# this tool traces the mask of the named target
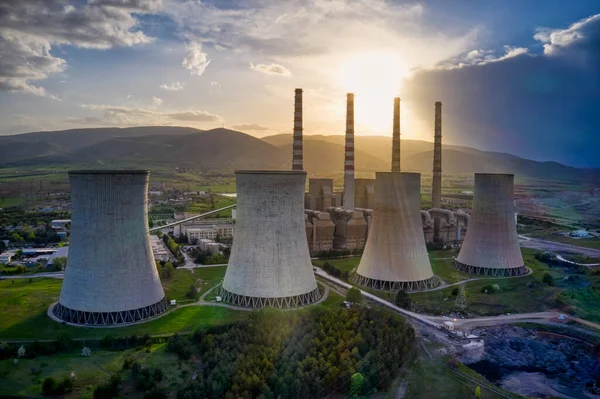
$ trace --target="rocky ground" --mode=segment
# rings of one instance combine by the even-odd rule
[[[582,341],[514,326],[501,326],[472,332],[483,337],[483,345],[469,345],[460,354],[460,360],[485,376],[489,380],[496,383],[513,392],[530,397],[545,397],[550,396],[570,398],[600,398],[600,362],[591,355],[592,346]]]

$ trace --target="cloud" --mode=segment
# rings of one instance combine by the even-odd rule
[[[187,44],[185,48],[189,51],[182,63],[185,68],[191,71],[191,75],[200,76],[203,74],[210,63],[207,53],[202,52],[202,44],[198,42],[192,41]]]
[[[256,124],[240,124],[238,125],[234,125],[230,127],[233,129],[243,131],[265,131],[269,130],[269,128]]]
[[[572,25],[567,29],[550,31],[545,40],[550,47],[546,47],[543,54],[535,54],[516,48],[508,47],[505,56],[486,60],[486,54],[472,54],[473,64],[451,69],[431,69],[418,71],[412,79],[406,82],[403,97],[410,102],[411,118],[431,123],[433,102],[440,99],[444,105],[444,135],[449,142],[491,150],[508,152],[525,157],[541,160],[553,160],[577,166],[600,166],[600,141],[597,133],[600,129],[597,113],[600,106],[600,19],[597,15]],[[541,40],[539,30],[535,37]]]
[[[138,29],[138,20],[132,15],[151,12],[161,5],[161,1],[151,0],[98,0],[76,6],[68,4],[61,0],[21,0],[0,2],[0,91],[24,92],[56,99],[41,87],[34,86],[31,81],[44,80],[50,75],[65,71],[67,61],[51,54],[52,45],[69,45],[82,48],[107,49],[116,46],[131,46],[150,42],[154,40]]]
[[[182,121],[209,122],[220,122],[223,120],[220,116],[209,113],[206,111],[187,111],[185,112],[172,113],[168,115],[172,119]]]
[[[460,53],[473,45],[480,29],[476,27],[455,35],[450,35],[435,25],[427,26],[421,23],[425,10],[423,5],[415,3],[395,2],[383,0],[316,0],[308,2],[303,0],[245,2],[208,0],[200,2],[170,1],[165,10],[187,35],[218,50],[227,51],[254,56],[258,53],[279,63],[294,62],[295,68],[304,65],[320,72],[327,65],[323,59],[340,61],[340,54],[350,54],[361,48],[389,48],[406,55],[406,59],[415,65],[430,66],[444,59]]]
[[[163,104],[163,100],[160,98],[156,97],[152,97],[151,103],[151,107],[153,108],[157,108],[161,106]]]
[[[496,56],[494,50],[483,50],[485,49],[472,50],[451,60],[447,60],[439,64],[436,68],[443,69],[448,69],[461,68],[466,66],[483,65],[490,63],[502,61],[511,58],[529,53],[529,49],[522,47],[516,47],[505,45],[504,48],[504,54],[500,56]]]
[[[178,81],[177,81],[170,84],[163,84],[159,86],[162,89],[169,91],[179,91],[184,89],[183,84]]]
[[[539,28],[533,38],[543,43],[544,43],[544,53],[547,55],[557,54],[562,49],[566,48],[579,41],[583,41],[588,37],[595,34],[595,28],[600,20],[600,14],[597,14],[581,20],[573,24],[568,29],[559,29]]]
[[[250,63],[249,66],[252,70],[266,74],[271,75],[276,75],[288,77],[292,75],[290,71],[284,67],[278,64],[256,64]]]
[[[73,118],[67,119],[67,122],[85,125],[120,126],[159,125],[172,123],[175,121],[180,121],[200,123],[219,123],[224,120],[221,116],[201,110],[195,110],[179,112],[161,112],[151,109],[134,108],[119,106],[90,104],[86,105],[82,105],[83,108],[94,111],[101,111],[103,115],[101,117],[95,116],[90,116],[82,118]]]

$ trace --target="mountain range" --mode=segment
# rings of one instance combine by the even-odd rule
[[[153,126],[149,127],[77,129],[60,131],[37,132],[8,136],[0,136],[0,167],[30,167],[51,166],[59,164],[95,165],[99,163],[115,166],[122,162],[135,162],[141,166],[145,163],[199,168],[205,170],[231,171],[242,168],[254,169],[259,168],[290,169],[292,138],[291,134],[280,134],[260,139],[237,131],[221,128],[204,131],[187,127]],[[583,181],[600,180],[600,169],[580,169],[553,162],[540,162],[521,158],[512,154],[484,151],[462,146],[443,145],[443,168],[445,173],[472,173],[476,172],[509,173],[536,178],[563,179]],[[321,174],[341,172],[344,158],[344,135],[304,135],[304,167],[308,172]],[[356,170],[360,172],[371,172],[389,170],[391,157],[391,138],[383,136],[355,136],[355,158]],[[401,140],[402,170],[428,172],[432,169],[433,146],[431,142],[412,140]]]

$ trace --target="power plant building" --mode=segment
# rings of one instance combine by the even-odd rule
[[[63,321],[77,324],[103,326],[123,324],[145,320],[164,312],[168,306],[156,268],[149,239],[147,205],[149,172],[132,170],[110,171],[69,171],[71,191],[72,212],[70,245],[66,271],[58,303],[52,309],[53,314]]]
[[[524,263],[519,245],[514,214],[513,192],[514,188],[514,176],[510,174],[497,174],[475,173],[475,192],[469,228],[458,256],[455,260],[454,265],[456,269],[472,274],[498,276],[516,276],[526,274],[527,270]]]
[[[307,240],[306,227],[303,205],[306,171],[254,171],[237,171],[236,175],[238,219],[230,257],[221,292],[223,300],[237,306],[256,308],[267,307],[291,307],[310,304],[318,300],[320,295],[312,268]]]
[[[362,178],[358,179],[355,179],[355,187],[354,204],[355,208],[373,209],[374,205],[375,193],[374,195],[375,187],[375,179],[367,179]]]
[[[368,237],[358,269],[353,278],[355,282],[369,288],[391,291],[403,290],[410,291],[431,288],[439,284],[439,281],[433,274],[424,239],[420,207],[420,173],[386,172],[377,172],[376,176],[375,207]]]

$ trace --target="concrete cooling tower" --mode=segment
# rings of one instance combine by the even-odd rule
[[[368,237],[358,269],[353,278],[356,283],[373,289],[393,291],[402,290],[411,291],[435,287],[440,281],[433,274],[426,247],[423,231],[420,207],[420,173],[386,172],[376,172],[375,207]]]
[[[468,229],[459,254],[454,263],[455,268],[461,271],[474,274],[497,276],[515,276],[522,275],[527,273],[519,246],[514,215],[513,195],[514,181],[514,176],[510,174],[493,174],[475,173],[475,189],[472,212]]]
[[[65,275],[58,303],[53,307],[53,314],[60,319],[70,323],[105,326],[129,323],[148,319],[165,311],[168,306],[156,268],[148,237],[147,192],[150,172],[129,170],[115,171],[89,171],[69,171],[72,208],[70,248]]]
[[[309,304],[318,300],[320,296],[312,268],[306,234],[303,203],[306,171],[237,171],[236,175],[238,219],[229,261],[221,292],[224,301],[239,306],[257,308],[268,306],[275,307],[292,307]]]

